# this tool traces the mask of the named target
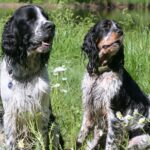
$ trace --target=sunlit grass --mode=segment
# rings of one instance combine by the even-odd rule
[[[51,55],[50,66],[49,64],[50,70],[50,76],[52,83],[60,83],[60,87],[53,89],[51,94],[53,107],[56,115],[60,124],[62,131],[63,136],[64,134],[65,140],[65,144],[66,148],[75,147],[75,141],[81,125],[82,115],[82,108],[81,95],[82,97],[81,88],[81,83],[82,77],[86,67],[86,62],[81,55],[81,48],[83,41],[83,39],[89,28],[94,24],[93,17],[87,19],[87,18],[83,19],[79,24],[74,23],[74,21],[69,19],[72,17],[71,12],[67,15],[66,13],[63,18],[63,16],[57,18],[53,17],[54,21],[57,26],[56,36],[54,41],[53,50]],[[142,25],[142,18],[137,14],[132,15],[127,12],[123,12],[119,14],[121,15],[116,16],[117,20],[123,27],[125,35],[124,43],[125,47],[125,67],[140,86],[145,92],[150,92],[150,80],[149,76],[150,72],[149,65],[150,67],[150,48],[149,44],[148,44],[150,40],[148,28],[148,23],[144,21]],[[66,71],[61,73],[57,76],[53,76],[52,70],[56,67],[61,66],[64,65],[68,68]],[[137,16],[140,21],[136,20],[139,24],[134,23],[134,15]],[[65,89],[69,92],[65,93],[61,93],[61,88]],[[69,79],[65,82],[61,80],[62,77],[66,77]],[[109,18],[114,19],[110,14]],[[120,17],[124,14],[124,18]],[[65,17],[69,16],[68,20]],[[127,141],[123,143],[128,143]]]
[[[81,98],[82,94],[81,89],[81,82],[86,66],[86,62],[85,58],[81,54],[81,48],[83,41],[84,36],[97,19],[98,21],[101,17],[105,18],[105,15],[96,16],[92,15],[88,17],[84,18],[77,16],[71,10],[62,9],[49,12],[50,17],[56,25],[56,33],[49,63],[49,74],[51,81],[52,88],[50,93],[53,111],[60,126],[61,132],[65,141],[65,147],[70,148],[75,147],[75,141],[81,125],[82,115],[82,103]],[[148,14],[145,18],[137,13],[121,12],[117,15],[113,15],[113,14],[106,16],[111,19],[114,19],[120,23],[124,30],[125,36],[124,40],[125,50],[125,66],[131,75],[137,82],[140,86],[146,93],[150,92],[150,54],[150,47],[149,43],[150,39],[149,24],[149,18]],[[0,20],[0,33],[1,35],[3,25],[7,18],[8,14],[5,14]],[[58,67],[65,67],[66,69],[56,75],[53,70]],[[127,139],[125,143],[122,147],[126,147]]]

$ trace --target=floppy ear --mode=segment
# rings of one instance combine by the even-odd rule
[[[16,32],[18,32],[14,30],[18,30],[14,28],[14,24],[13,17],[11,17],[6,23],[4,27],[4,30],[2,36],[2,47],[3,53],[9,56],[13,56],[12,57],[16,55],[17,51],[17,45]]]
[[[82,50],[88,57],[89,61],[87,66],[87,70],[89,73],[90,74],[98,72],[99,59],[98,54],[98,49],[96,43],[97,38],[97,34],[95,30],[95,26],[91,28],[85,37],[84,40],[82,48]]]

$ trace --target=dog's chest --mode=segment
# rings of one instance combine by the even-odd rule
[[[4,109],[10,111],[19,113],[20,112],[32,112],[40,110],[41,108],[42,103],[45,103],[42,101],[45,101],[45,97],[48,97],[49,92],[49,84],[48,77],[46,78],[41,74],[38,76],[29,81],[19,81],[13,78],[7,71],[5,63],[2,64],[1,73],[1,93]]]
[[[87,74],[85,75],[82,86],[83,86],[83,96],[84,104],[86,105],[90,105],[91,109],[93,109],[93,111],[95,111],[99,113],[104,113],[109,111],[105,110],[110,108],[110,103],[112,98],[113,100],[114,96],[118,94],[122,83],[120,76],[116,73],[112,72],[106,72],[99,76],[95,76],[91,77]]]

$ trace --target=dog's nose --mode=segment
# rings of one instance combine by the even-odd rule
[[[55,24],[51,22],[47,22],[44,24],[44,28],[47,30],[49,30],[54,31],[55,29]]]
[[[121,36],[122,34],[123,36],[123,31],[120,29],[116,29],[115,32]]]

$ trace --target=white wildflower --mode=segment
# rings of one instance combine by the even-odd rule
[[[57,76],[59,74],[57,73],[53,73],[54,76]]]
[[[123,118],[126,120],[128,120],[128,121],[133,119],[133,116],[129,115],[127,115]]]
[[[134,116],[139,114],[137,109],[135,109],[133,113]]]
[[[56,134],[56,137],[59,137],[59,134]]]
[[[62,80],[63,81],[67,81],[67,77],[63,77]]]
[[[99,133],[100,137],[104,134],[102,130],[100,130]]]
[[[22,139],[18,141],[18,147],[19,149],[23,149],[25,147],[24,143],[24,139]]]
[[[143,117],[139,119],[138,124],[142,124],[147,120],[145,119],[147,118]]]
[[[61,89],[61,93],[62,92],[66,94],[68,91],[64,89]]]
[[[56,75],[61,72],[63,72],[67,70],[67,68],[63,65],[64,66],[57,67],[53,70],[53,74]]]
[[[127,123],[124,123],[124,127],[127,127],[129,124],[129,122],[125,122]]]
[[[52,84],[52,88],[57,88],[61,86],[59,85],[61,84],[57,83],[53,85]]]
[[[123,116],[119,110],[116,114],[116,117],[121,120],[123,119]]]

